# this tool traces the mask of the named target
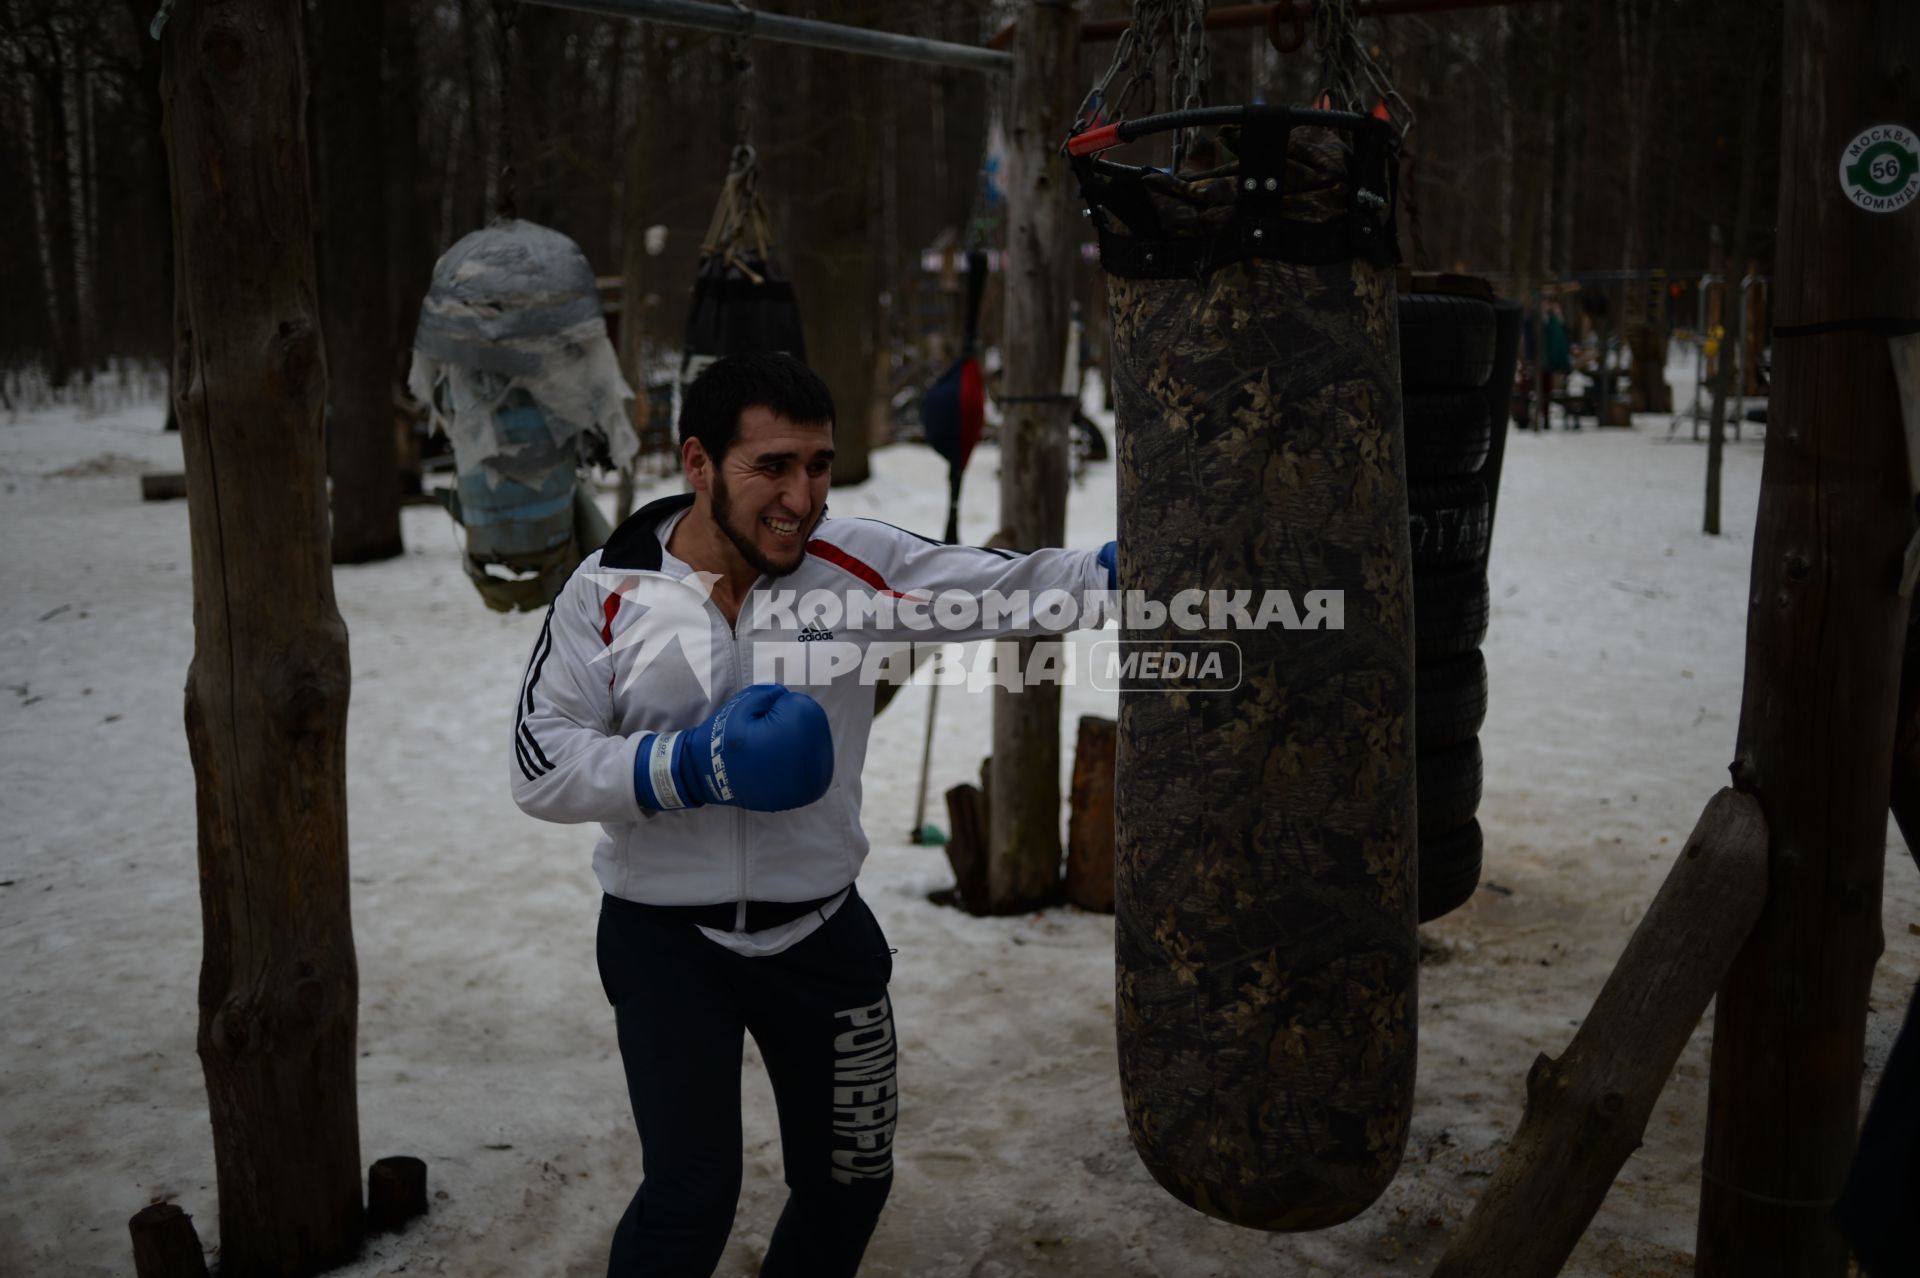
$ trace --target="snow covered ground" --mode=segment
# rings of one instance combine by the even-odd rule
[[[1115,1071],[1109,919],[1068,910],[982,921],[928,903],[951,879],[941,852],[906,842],[928,693],[910,688],[878,722],[865,780],[872,853],[861,886],[898,949],[895,997],[904,1050],[897,1184],[863,1271],[871,1275],[1361,1275],[1426,1272],[1475,1199],[1519,1118],[1528,1063],[1565,1046],[1706,801],[1725,782],[1739,705],[1746,584],[1761,454],[1751,432],[1726,455],[1726,537],[1699,535],[1704,449],[1666,440],[1666,418],[1645,416],[1634,430],[1511,436],[1493,552],[1484,887],[1464,908],[1424,930],[1417,1107],[1404,1169],[1380,1202],[1353,1223],[1317,1234],[1275,1237],[1219,1224],[1182,1206],[1153,1184],[1127,1144]],[[177,1200],[218,1244],[211,1138],[195,1037],[199,936],[193,782],[180,720],[192,640],[186,506],[140,502],[136,475],[180,464],[153,405],[93,415],[34,412],[0,422],[0,666],[0,1272],[87,1276],[129,1272],[128,1216],[151,1200]],[[410,508],[403,559],[336,573],[352,647],[349,777],[355,929],[361,985],[358,1098],[364,1161],[406,1152],[428,1161],[433,1212],[400,1235],[376,1239],[345,1275],[593,1276],[640,1168],[607,1008],[595,972],[591,832],[526,819],[505,793],[508,707],[540,618],[486,612],[460,572],[455,532],[437,508]],[[1643,1278],[1690,1273],[1708,1045],[1705,1026],[1685,1052],[1648,1131],[1566,1272]],[[1890,831],[1884,956],[1876,976],[1869,1087],[1920,969],[1920,877]],[[783,1196],[772,1097],[748,1049],[747,1184],[722,1274],[753,1274]],[[834,507],[938,532],[942,474],[925,450],[899,446],[876,455],[874,482],[834,495]],[[988,696],[949,693],[941,698],[934,793],[974,776],[988,740]],[[1113,471],[1100,465],[1071,496],[1071,542],[1088,546],[1112,535]],[[980,539],[995,527],[994,453],[982,452],[969,479],[962,531]],[[1079,713],[1113,713],[1112,696],[1072,690],[1067,727]]]

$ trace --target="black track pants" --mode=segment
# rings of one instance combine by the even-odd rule
[[[616,1014],[618,1039],[642,1146],[643,1180],[615,1231],[608,1278],[707,1278],[722,1255],[735,1213],[742,1175],[741,1073],[744,1031],[753,1033],[775,1092],[789,1197],[771,1239],[761,1278],[833,1278],[854,1275],[891,1186],[896,1090],[894,1030],[887,993],[892,958],[878,923],[855,891],[820,929],[782,954],[750,959],[705,939],[692,922],[605,897],[598,927],[597,954],[603,985]]]

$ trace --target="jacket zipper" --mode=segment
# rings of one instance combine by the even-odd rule
[[[730,808],[734,866],[735,932],[745,932],[748,895],[748,883],[747,850],[744,835],[744,812],[737,807]],[[721,620],[726,623],[731,646],[736,684],[736,694],[747,687],[746,672],[742,662],[742,641],[735,622],[728,622],[722,613]],[[742,606],[742,612],[750,603],[752,591],[759,585],[757,579]]]

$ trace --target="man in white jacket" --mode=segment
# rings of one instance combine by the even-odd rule
[[[887,939],[853,885],[869,845],[860,824],[861,774],[874,708],[873,645],[1057,631],[1085,613],[1042,602],[1099,600],[1112,585],[1113,550],[1008,552],[942,545],[874,520],[825,518],[835,416],[829,390],[811,370],[787,356],[755,355],[718,360],[687,390],[681,418],[682,459],[693,494],[656,501],[633,515],[578,569],[554,603],[527,666],[515,713],[511,774],[515,802],[536,818],[602,826],[593,864],[604,894],[596,948],[643,1147],[643,1180],[614,1232],[609,1277],[710,1275],[730,1233],[741,1180],[740,1066],[744,1032],[753,1033],[775,1091],[789,1199],[772,1236],[762,1277],[853,1275],[890,1189],[897,1094]],[[901,613],[926,626],[934,600],[943,602],[937,634],[901,625]]]

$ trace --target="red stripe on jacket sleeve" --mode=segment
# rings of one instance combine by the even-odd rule
[[[808,542],[806,549],[808,553],[832,563],[853,575],[882,594],[897,598],[907,598],[903,593],[890,588],[880,573],[868,564],[828,541],[816,538]]]

